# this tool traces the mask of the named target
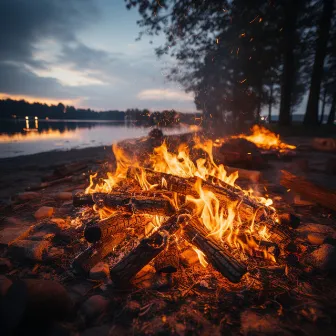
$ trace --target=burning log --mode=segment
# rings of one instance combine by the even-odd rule
[[[93,244],[77,256],[72,262],[71,266],[77,273],[81,273],[88,276],[89,271],[99,262],[113,251],[116,246],[125,238],[125,234],[121,233],[110,238],[110,239]]]
[[[266,217],[274,212],[272,209],[254,200],[247,196],[239,189],[221,181],[221,185],[215,185],[210,182],[202,180],[202,187],[204,190],[213,192],[220,201],[227,203],[238,202],[239,206],[238,207],[243,219],[250,220],[256,215],[256,218]],[[148,182],[152,184],[160,183],[160,188],[166,189],[172,191],[186,195],[190,195],[196,197],[200,197],[194,187],[198,177],[184,178],[169,174],[153,171],[146,168],[146,177]],[[134,169],[130,168],[128,172],[128,176],[134,178],[141,174],[138,168]]]
[[[129,228],[132,228],[140,226],[145,226],[153,221],[153,218],[149,216],[144,216],[125,214],[118,212],[105,219],[98,221],[93,220],[92,222],[87,224],[84,231],[84,236],[88,242],[93,243],[100,241],[100,240],[104,241],[108,239],[117,233],[123,232]]]
[[[236,260],[228,251],[221,246],[209,236],[208,230],[197,220],[192,220],[185,225],[183,229],[183,235],[187,241],[198,248],[202,253],[203,251],[206,261],[208,262],[219,272],[225,277],[229,280],[234,283],[238,283],[247,270],[245,265]]]
[[[225,166],[226,171],[230,174],[236,172],[237,170],[239,178],[239,179],[248,180],[253,183],[257,183],[260,181],[261,177],[261,172],[256,170],[248,170],[240,168]]]
[[[174,208],[169,199],[163,197],[149,196],[144,196],[140,194],[136,195],[129,194],[111,193],[107,194],[103,193],[95,193],[91,194],[76,194],[73,200],[73,206],[91,205],[95,204],[100,208],[106,207],[111,209],[120,211],[132,214],[140,214],[163,215],[170,215],[174,213]]]
[[[176,243],[171,243],[166,250],[165,250],[156,257],[154,261],[154,266],[157,272],[160,273],[173,273],[177,271],[179,267],[180,258],[179,257],[179,252]]]
[[[281,184],[282,185],[298,193],[305,198],[310,201],[316,202],[322,206],[336,211],[336,193],[316,185],[302,177],[297,176],[292,174],[287,171],[282,171]]]
[[[176,213],[176,214],[172,216],[165,222],[162,225],[159,229],[146,238],[142,239],[139,245],[135,248],[111,269],[110,274],[114,283],[119,286],[127,285],[138,272],[164,250],[167,246],[169,238],[180,228],[182,223],[190,217],[188,209],[183,208]]]

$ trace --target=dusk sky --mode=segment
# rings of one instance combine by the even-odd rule
[[[99,110],[114,109],[124,110],[128,108],[171,109],[188,112],[196,111],[192,95],[186,94],[178,84],[169,82],[166,78],[165,69],[173,60],[168,58],[160,60],[155,56],[154,47],[163,43],[165,37],[155,38],[153,44],[149,44],[149,37],[144,37],[141,41],[135,42],[140,29],[135,22],[141,17],[135,9],[127,11],[124,0],[0,0],[0,97],[52,103],[62,102],[71,105]]]

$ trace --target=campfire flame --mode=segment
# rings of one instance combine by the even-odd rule
[[[280,136],[272,132],[264,127],[258,125],[254,125],[251,130],[253,135],[248,135],[242,134],[236,137],[242,138],[254,143],[258,147],[267,150],[274,149],[283,152],[288,150],[292,150],[296,149],[296,146],[287,144],[280,140]]]
[[[193,189],[197,192],[198,198],[188,194],[185,201],[193,204],[194,211],[193,215],[200,219],[209,232],[211,237],[222,244],[239,250],[253,256],[254,250],[261,251],[266,259],[275,261],[275,258],[262,247],[258,245],[258,241],[269,241],[269,236],[266,225],[257,227],[253,220],[249,223],[242,223],[239,214],[239,202],[233,202],[223,205],[214,193],[203,189],[202,182],[211,178],[212,183],[219,185],[224,182],[239,189],[267,206],[271,206],[272,200],[266,198],[253,196],[251,192],[240,189],[235,183],[238,178],[238,172],[231,174],[227,173],[224,166],[215,164],[212,151],[213,145],[212,140],[201,141],[197,138],[194,148],[202,150],[206,155],[194,161],[190,158],[189,147],[185,144],[180,145],[176,154],[169,152],[166,142],[156,148],[146,163],[153,171],[174,175],[185,178],[197,178]],[[155,184],[149,183],[146,177],[146,171],[139,162],[133,162],[119,146],[113,145],[113,150],[116,160],[116,168],[114,173],[108,172],[106,178],[98,179],[97,173],[90,176],[90,184],[85,192],[89,193],[102,192],[108,193],[115,189],[121,182],[127,178],[127,172],[130,167],[140,168],[136,178],[142,190],[146,191],[151,190],[159,186],[167,187],[167,181],[163,178]],[[258,128],[258,134],[267,134],[258,136],[250,136],[261,144],[270,136],[268,132],[264,132],[262,128]],[[93,207],[99,212],[100,218],[105,218],[111,215],[114,211]],[[194,247],[201,264],[206,268],[207,262],[202,252]],[[288,148],[295,147],[281,143],[279,139],[271,133],[276,145],[282,148]],[[163,217],[155,216],[153,229],[161,225]],[[179,206],[176,192],[170,200],[177,210]],[[273,142],[267,140],[270,147]]]

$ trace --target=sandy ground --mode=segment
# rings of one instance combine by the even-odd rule
[[[0,200],[4,201],[8,200],[13,195],[24,190],[27,186],[41,182],[41,177],[52,173],[53,169],[57,166],[65,163],[79,161],[89,161],[101,160],[112,154],[111,147],[102,147],[98,147],[81,149],[77,149],[66,151],[52,151],[31,155],[19,156],[14,158],[0,159]]]

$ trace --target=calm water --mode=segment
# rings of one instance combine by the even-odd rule
[[[0,158],[5,158],[38,153],[55,150],[64,150],[110,145],[118,141],[130,138],[135,138],[147,135],[150,130],[150,128],[136,126],[132,123],[116,122],[106,121],[102,122],[90,121],[41,121],[30,118],[30,120],[20,120],[8,121],[0,120]],[[162,129],[165,134],[173,134],[182,133],[188,131],[187,127]]]

